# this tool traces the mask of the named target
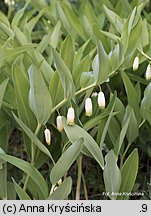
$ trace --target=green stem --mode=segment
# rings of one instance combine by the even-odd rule
[[[75,92],[74,96],[76,96],[82,93],[87,90],[96,86],[96,83],[92,84],[86,87],[81,89],[76,92]],[[64,99],[52,109],[51,113],[55,112],[57,110],[65,104],[68,100],[69,99]]]
[[[81,184],[82,170],[82,156],[79,156],[78,161],[77,159],[78,165],[78,176],[77,181],[76,196],[76,200],[80,200],[80,190]]]
[[[88,195],[86,186],[85,179],[82,171],[82,177],[83,185],[84,189],[85,199],[88,200]]]
[[[35,161],[36,150],[36,146],[34,142],[33,143],[33,139],[31,143],[32,147],[31,145],[32,150],[31,154],[32,153],[31,161],[31,165],[34,165]],[[35,134],[37,136],[41,128],[41,126],[39,123],[36,129]]]
[[[35,160],[36,146],[33,141],[32,139],[31,144],[31,165],[34,166]],[[24,185],[23,190],[26,191],[30,177],[31,176],[27,175],[25,181]],[[35,132],[36,137],[37,136],[41,128],[41,126],[42,125],[38,124],[36,129]]]

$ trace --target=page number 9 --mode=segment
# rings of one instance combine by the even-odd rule
[[[147,212],[147,204],[142,204],[142,208],[141,212]]]

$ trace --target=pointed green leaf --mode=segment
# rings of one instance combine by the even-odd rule
[[[125,87],[128,99],[128,104],[133,108],[134,112],[135,115],[138,123],[139,123],[141,119],[139,105],[139,99],[136,91],[133,85],[126,74],[127,73],[122,72],[122,77]]]
[[[39,187],[40,188],[43,195],[43,199],[44,198],[46,199],[48,195],[48,188],[46,182],[43,177],[37,169],[27,162],[13,156],[12,156],[5,154],[0,153],[0,158],[8,162],[17,167],[29,175]]]
[[[82,149],[83,145],[83,138],[80,138],[71,145],[61,156],[57,162],[54,166],[51,171],[50,178],[52,184],[56,184],[65,174],[71,166],[75,160],[76,160]]]
[[[33,131],[34,131],[37,123],[34,115],[29,107],[28,100],[29,89],[30,89],[29,81],[25,73],[17,61],[13,65],[13,79],[15,92],[17,107],[18,114],[21,120]]]
[[[98,162],[102,169],[104,168],[104,161],[103,156],[101,150],[98,145],[92,137],[82,128],[77,125],[76,124],[72,126],[68,126],[66,122],[66,120],[63,116],[63,123],[64,129],[69,139],[72,143],[76,141],[77,139],[82,138],[84,139],[84,143],[83,143],[86,148],[91,154],[97,162]]]
[[[5,91],[9,80],[9,78],[7,78],[7,79],[3,81],[0,85],[0,110],[2,105],[2,104]]]
[[[122,165],[121,173],[122,179],[121,186],[119,192],[124,193],[122,192],[130,193],[132,191],[136,178],[138,170],[138,151],[139,150],[135,149],[133,151],[126,160],[123,166]],[[122,199],[123,200],[128,199],[128,196],[126,196],[122,195],[124,196],[119,196],[118,199]]]
[[[120,170],[117,165],[117,157],[115,155],[113,150],[112,150],[110,151],[109,151],[105,158],[106,163],[104,169],[104,173],[103,173],[105,185],[106,192],[109,193],[109,197],[112,199],[116,199],[117,196],[113,194],[112,196],[112,192],[114,193],[118,193],[120,188],[121,182],[121,174]]]
[[[57,71],[59,75],[62,85],[64,89],[64,97],[67,98],[71,98],[69,97],[73,96],[75,89],[74,90],[74,85],[71,73],[68,68],[66,64],[64,62],[61,57],[56,50],[52,48],[53,58],[54,56],[54,62],[56,63]]]
[[[14,187],[16,192],[20,199],[21,200],[31,200],[28,194],[18,185],[14,179],[12,179],[13,181]]]
[[[73,63],[74,53],[75,55],[74,45],[71,35],[67,36],[65,40],[63,42],[61,46],[61,50],[60,51],[62,59],[68,67],[70,71],[72,71]]]
[[[50,117],[52,105],[51,97],[49,93],[48,89],[46,85],[43,77],[40,70],[34,65],[30,66],[29,70],[28,70],[30,82],[29,101],[29,105],[31,109],[35,115],[39,124],[42,125],[46,124],[48,120]]]
[[[33,140],[37,147],[44,153],[53,161],[52,157],[49,151],[41,142],[36,136],[23,122],[13,113],[13,116],[14,118],[20,126],[31,140]]]

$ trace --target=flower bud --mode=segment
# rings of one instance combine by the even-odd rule
[[[58,182],[59,187],[62,183],[62,179],[61,178]]]
[[[60,116],[57,116],[56,122],[58,131],[61,132],[63,131],[63,125],[62,120],[62,116],[58,115]]]
[[[86,116],[91,116],[92,114],[92,102],[91,98],[86,98],[85,103],[85,112]]]
[[[13,0],[4,0],[5,4],[10,5],[14,5],[15,3],[15,1]]]
[[[99,92],[98,95],[98,104],[100,109],[104,109],[105,107],[105,97],[103,92]]]
[[[97,92],[93,92],[91,96],[91,97],[95,97],[99,94]]]
[[[110,80],[109,78],[105,81],[106,83],[110,82]]]
[[[68,110],[67,115],[67,124],[69,125],[73,125],[74,124],[74,120],[75,116],[74,110],[71,106]]]
[[[51,141],[51,134],[49,129],[45,129],[44,131],[46,143],[49,145],[50,145]]]
[[[54,191],[56,191],[58,188],[56,185],[53,190]]]
[[[151,80],[151,66],[150,63],[147,67],[145,76],[146,78],[146,80]]]
[[[137,57],[139,56],[135,57],[133,64],[133,71],[136,71],[138,69],[139,65],[139,57]]]

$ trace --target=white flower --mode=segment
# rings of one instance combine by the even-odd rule
[[[139,65],[139,57],[137,57],[139,56],[135,57],[133,64],[133,71],[136,71],[138,69]]]
[[[98,104],[100,109],[104,109],[105,107],[105,97],[103,92],[99,92],[98,95]]]
[[[99,94],[97,92],[93,92],[91,96],[91,97],[95,97]]]
[[[46,143],[49,145],[50,145],[51,141],[51,134],[49,129],[45,129],[44,131]]]
[[[60,116],[57,116],[56,122],[58,131],[61,132],[63,131],[63,125],[62,120],[62,116],[58,115]]]
[[[58,187],[56,185],[53,190],[54,191],[58,189]]]
[[[110,82],[110,81],[109,77],[106,81],[106,83]]]
[[[92,114],[92,102],[91,98],[86,98],[85,103],[85,112],[86,116],[91,116]]]
[[[62,179],[61,178],[58,182],[59,187],[62,183]]]
[[[71,106],[68,110],[67,115],[67,124],[69,125],[73,125],[74,124],[74,120],[75,116],[74,110]]]
[[[145,78],[146,76],[146,80],[151,80],[151,65],[149,63],[146,70]]]
[[[13,0],[4,0],[5,4],[10,5],[14,5],[15,3],[15,1]]]

